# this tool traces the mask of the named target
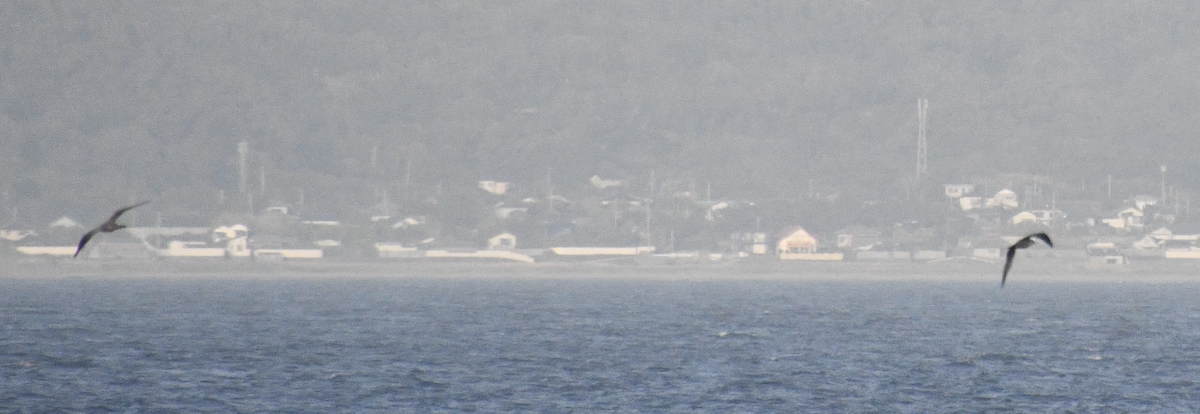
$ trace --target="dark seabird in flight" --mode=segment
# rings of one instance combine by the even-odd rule
[[[137,204],[121,208],[115,211],[109,219],[97,227],[87,232],[80,240],[76,251],[73,257],[77,257],[84,246],[92,237],[101,232],[108,233],[127,227],[125,225],[119,224],[115,221],[125,212],[136,207],[149,203],[151,201],[147,200]]]
[[[1035,238],[1041,240],[1050,247],[1053,247],[1052,241],[1047,234],[1043,232],[1036,233],[1026,236],[1018,241],[1008,248],[1006,260],[1003,271],[1001,288],[1003,288],[1009,271],[1012,266],[1013,260],[1018,249],[1023,249],[1035,244]]]

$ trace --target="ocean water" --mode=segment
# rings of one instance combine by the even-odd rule
[[[846,280],[701,280],[635,279],[493,277],[484,272],[448,277],[342,277],[252,278],[218,277],[0,279],[0,412],[349,412],[847,412],[1200,412],[1200,283],[1038,283],[1032,274],[1002,290],[995,283]]]

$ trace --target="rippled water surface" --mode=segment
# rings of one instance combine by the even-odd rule
[[[1200,283],[1022,283],[1000,290],[993,284],[954,282],[755,280],[692,281],[573,278],[496,279],[481,271],[476,278],[218,278],[0,279],[0,411],[33,412],[838,412],[1200,412]]]

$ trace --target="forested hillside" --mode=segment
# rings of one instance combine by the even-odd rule
[[[1157,190],[1160,163],[1168,165],[1170,185],[1188,193],[1200,182],[1200,138],[1200,9],[1190,1],[834,1],[559,2],[540,1],[428,1],[316,2],[8,1],[0,3],[0,180],[5,208],[32,225],[66,213],[89,221],[130,200],[155,199],[154,208],[180,224],[247,209],[248,197],[239,192],[237,142],[250,144],[248,191],[259,203],[303,204],[307,211],[338,214],[365,210],[384,199],[397,210],[473,188],[477,180],[509,181],[523,194],[585,192],[592,174],[631,183],[631,192],[648,192],[650,173],[663,182],[686,182],[724,199],[789,200],[815,193],[835,195],[846,207],[935,193],[946,182],[983,182],[1001,174],[1044,177],[1042,183],[1083,198],[1112,174],[1121,195]],[[914,191],[917,127],[916,100],[925,97],[929,103],[929,179]]]

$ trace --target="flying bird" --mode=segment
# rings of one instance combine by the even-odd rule
[[[1041,232],[1037,233],[1026,236],[1018,241],[1008,248],[1006,261],[1003,269],[1001,286],[1003,289],[1009,270],[1011,269],[1014,258],[1018,249],[1023,249],[1035,244],[1035,239],[1039,239],[1052,248],[1053,244],[1047,233]]]
[[[97,227],[87,232],[80,240],[76,251],[73,257],[77,257],[86,243],[98,233],[102,232],[109,233],[127,227],[116,222],[121,215],[127,211],[150,202],[150,199],[137,204],[121,208],[115,211],[109,219]]]

